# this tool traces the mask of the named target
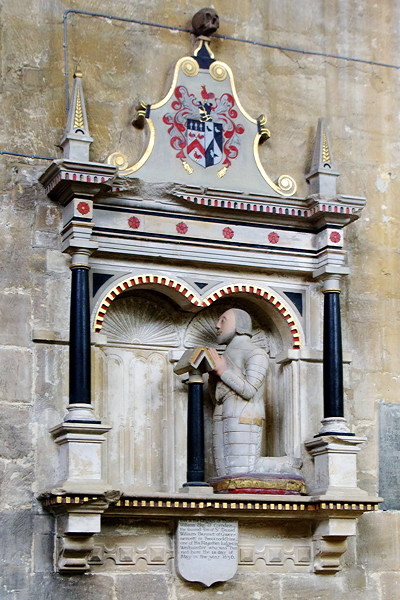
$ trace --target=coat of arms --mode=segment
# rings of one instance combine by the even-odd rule
[[[188,158],[197,164],[205,168],[222,163],[224,169],[228,168],[239,153],[240,135],[244,133],[244,126],[235,122],[239,113],[235,108],[234,98],[230,93],[224,93],[218,98],[203,85],[198,98],[184,86],[179,86],[174,90],[175,100],[170,104],[175,113],[168,113],[163,116],[163,121],[168,127],[171,147],[177,151],[176,157],[184,162]]]

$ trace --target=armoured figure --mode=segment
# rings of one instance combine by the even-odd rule
[[[252,328],[251,317],[242,309],[230,309],[221,316],[216,325],[218,342],[222,344],[228,344],[224,353],[221,357],[216,350],[211,350],[216,365],[214,371],[210,374],[209,387],[215,402],[213,422],[213,446],[215,463],[218,476],[235,475],[254,472],[257,459],[260,458],[262,430],[265,414],[266,375],[268,364],[268,358],[266,352],[252,343]]]

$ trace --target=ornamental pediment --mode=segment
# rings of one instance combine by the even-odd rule
[[[149,182],[172,182],[186,185],[279,197],[293,195],[296,191],[296,182],[288,175],[280,175],[275,182],[265,171],[258,153],[259,145],[269,137],[265,114],[255,118],[249,115],[241,104],[236,90],[232,71],[226,63],[216,60],[206,40],[199,39],[193,55],[181,58],[176,64],[170,89],[162,100],[154,104],[141,103],[134,124],[138,127],[146,127],[147,149],[136,164],[131,164],[128,157],[117,151],[109,156],[107,162],[117,167],[119,176],[129,178],[136,177]]]

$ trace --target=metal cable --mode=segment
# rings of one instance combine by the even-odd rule
[[[192,33],[191,29],[140,20],[121,17],[106,14],[70,9],[63,13],[64,41],[65,87],[66,89],[66,106],[68,112],[69,102],[68,60],[67,20],[70,14],[76,14],[109,19],[124,22],[133,23],[146,26],[188,33]],[[245,38],[238,38],[226,35],[218,34],[214,34],[213,37],[231,41],[290,52],[299,53],[305,55],[316,56],[365,64],[387,68],[400,69],[400,65],[393,64],[347,56],[288,47],[252,40]]]
[[[38,159],[51,161],[55,160],[55,157],[46,157],[37,155],[33,155],[8,151],[0,151],[1,156],[2,155],[8,155],[21,157],[32,158]]]

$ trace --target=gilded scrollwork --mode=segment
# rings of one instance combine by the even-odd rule
[[[188,57],[182,62],[181,67],[182,71],[186,76],[190,77],[194,77],[198,74],[199,70],[199,66],[197,61],[194,59],[190,57]]]
[[[216,61],[211,64],[209,71],[212,77],[217,81],[223,81],[227,78],[228,74],[226,67],[223,62],[218,61]]]

